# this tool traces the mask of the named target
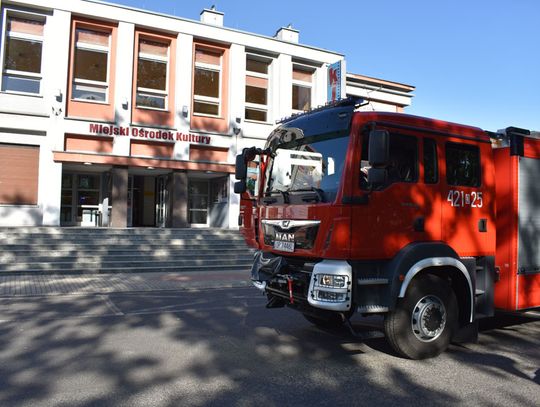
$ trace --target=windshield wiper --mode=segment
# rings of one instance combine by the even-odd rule
[[[271,198],[270,195],[274,193],[281,193],[285,204],[289,204],[290,202],[289,192],[287,191],[280,190],[276,189],[277,190],[272,190],[267,192],[267,195],[264,200],[265,200],[265,203],[272,203],[276,202],[275,199],[276,198]]]
[[[300,189],[292,190],[288,192],[313,192],[316,194],[316,198],[317,202],[324,202],[325,200],[324,196],[324,192],[321,188],[316,188],[312,186],[312,187]],[[302,200],[307,202],[313,200],[311,197],[302,197]]]

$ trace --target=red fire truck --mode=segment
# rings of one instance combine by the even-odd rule
[[[257,249],[251,275],[253,283],[268,296],[268,308],[288,306],[298,310],[311,322],[322,327],[345,325],[352,329],[349,319],[355,312],[365,315],[383,315],[385,336],[395,351],[404,357],[418,359],[437,356],[452,342],[476,341],[479,319],[492,316],[495,310],[525,310],[540,306],[540,181],[540,142],[526,130],[511,127],[500,133],[489,133],[478,128],[403,114],[355,111],[360,100],[346,99],[332,105],[286,119],[270,134],[264,149],[247,148],[237,158],[235,192],[241,194],[240,226],[247,242]],[[259,174],[254,196],[247,193],[247,169],[258,164]]]

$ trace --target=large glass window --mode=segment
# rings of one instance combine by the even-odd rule
[[[107,102],[108,88],[109,66],[110,42],[111,32],[93,30],[84,28],[77,28],[75,32],[75,44],[73,68],[73,80],[72,99],[81,100],[103,102]]]
[[[40,94],[42,74],[41,70],[42,60],[43,36],[44,26],[45,20],[19,15],[12,15],[8,14],[6,25],[3,72],[2,79],[2,91],[8,91],[35,94]]]
[[[245,119],[250,120],[264,122],[268,122],[268,82],[270,61],[249,55],[248,54],[246,61],[246,81],[245,98],[246,102],[245,113]]]
[[[137,71],[137,90],[136,103],[137,107],[160,109],[164,110],[167,109],[168,89],[168,72],[169,44],[157,42],[141,38],[139,42],[139,49]]]
[[[195,55],[193,110],[195,114],[199,114],[213,116],[220,116],[221,112],[221,78],[222,54],[216,51],[210,50],[203,48],[196,48]]]
[[[312,93],[313,71],[302,68],[294,67],[293,72],[292,99],[292,109],[297,112],[310,110],[312,101]]]
[[[448,185],[455,186],[462,186],[477,187],[481,185],[480,153],[478,147],[466,144],[446,143],[446,176]]]

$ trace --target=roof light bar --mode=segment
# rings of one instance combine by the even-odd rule
[[[283,124],[303,116],[328,109],[337,107],[352,106],[359,107],[365,99],[359,97],[353,96],[349,96],[349,97],[339,100],[333,102],[329,102],[326,104],[307,111],[302,113],[294,114],[290,116],[276,121],[276,124]]]

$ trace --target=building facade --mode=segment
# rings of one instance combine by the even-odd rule
[[[345,58],[342,54],[299,44],[299,32],[290,27],[279,28],[274,38],[223,27],[224,14],[212,8],[202,10],[200,22],[96,1],[82,0],[18,0],[1,2],[2,13],[0,58],[2,62],[0,89],[0,226],[39,225],[137,227],[237,227],[239,200],[233,192],[235,155],[245,147],[262,145],[278,119],[326,103],[329,66],[339,61],[344,68]],[[413,87],[347,73],[342,81],[343,93],[367,97],[372,102],[363,109],[399,111],[410,104]]]

